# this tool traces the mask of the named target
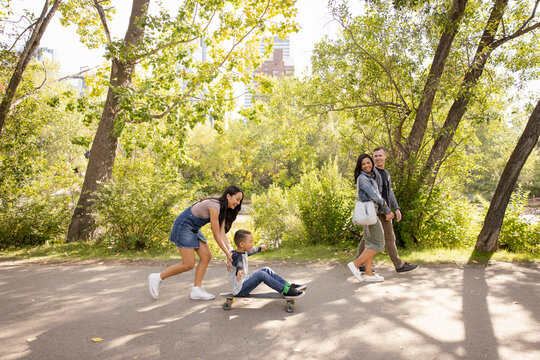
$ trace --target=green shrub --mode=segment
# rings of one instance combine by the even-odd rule
[[[337,161],[332,161],[323,165],[322,169],[313,169],[305,172],[302,176],[299,184],[292,189],[300,220],[302,221],[304,233],[302,239],[305,244],[343,245],[351,243],[352,239],[347,235],[351,234],[346,230],[347,224],[351,217],[355,199],[355,194],[350,179],[345,179],[339,171]]]
[[[26,184],[15,192],[10,197],[4,196],[1,201],[0,212],[0,248],[41,245],[48,241],[59,239],[66,233],[73,209],[75,196],[73,183],[78,180],[70,174],[55,174],[48,172],[41,175],[39,179]]]
[[[171,174],[163,173],[149,161],[139,159],[135,162],[118,162],[115,171],[115,175],[111,181],[102,184],[96,193],[96,200],[94,204],[94,215],[98,229],[99,237],[115,249],[120,250],[137,250],[155,247],[166,246],[172,225],[179,211],[188,206],[194,197],[192,192],[185,190],[183,185]]]
[[[475,205],[470,203],[462,196],[455,196],[449,191],[444,192],[440,189],[434,189],[428,201],[421,195],[417,196],[407,209],[403,211],[403,219],[400,223],[394,221],[394,226],[399,229],[400,236],[407,247],[434,248],[455,248],[474,245],[481,223],[482,213]]]
[[[278,247],[282,245],[291,244],[299,240],[302,233],[302,225],[296,213],[294,204],[291,200],[289,193],[273,184],[264,194],[253,196],[252,202],[253,202],[250,212],[253,218],[253,222],[260,242],[274,247]]]
[[[514,252],[529,252],[540,253],[540,223],[534,224],[528,222],[521,217],[528,200],[528,192],[524,191],[521,188],[512,194],[511,201],[507,208],[499,237],[499,247]]]

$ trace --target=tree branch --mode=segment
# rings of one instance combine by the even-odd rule
[[[378,64],[381,69],[385,72],[403,103],[403,106],[409,109],[409,107],[402,94],[390,71],[374,56],[360,45],[357,41],[354,35],[350,29],[345,25],[341,19],[337,18],[334,12],[334,19],[342,26],[345,31],[347,31],[356,47],[369,58],[373,61]]]
[[[189,43],[201,37],[199,36],[195,36],[191,38],[190,39],[178,41],[162,45],[155,49],[145,54],[141,55],[137,61],[138,62],[142,61],[144,59],[157,53],[166,48],[188,43]],[[214,11],[208,22],[201,32],[202,33],[206,32],[206,31],[210,25],[217,11],[215,9]]]
[[[14,101],[11,107],[12,108],[19,104],[36,93],[43,87],[47,87],[56,83],[58,83],[65,80],[82,74],[89,71],[99,68],[99,66],[95,66],[97,67],[90,68],[71,75],[69,75],[59,78],[47,83],[43,82],[39,87],[37,87],[30,92],[26,94],[16,101]]]
[[[107,41],[110,45],[112,43],[112,39],[110,31],[107,22],[107,20],[105,12],[103,8],[98,0],[94,0],[94,6],[96,9],[98,13],[104,29],[107,40]]]
[[[150,116],[155,119],[160,119],[166,116],[182,102],[188,96],[195,91],[198,86],[194,86],[188,90],[181,98],[174,102],[171,106],[167,106],[167,110],[160,114],[152,115]],[[239,44],[243,42],[246,37],[248,36],[255,30],[256,26],[253,26],[250,30],[235,43],[233,45],[230,50],[225,56],[221,62],[215,66],[212,72],[218,70],[228,59],[234,50]],[[271,1],[267,1],[267,5],[260,17],[264,17],[268,10]]]
[[[36,21],[32,23],[21,32],[15,39],[12,45],[6,50],[10,52],[14,49],[14,48],[21,37],[28,31],[34,27],[37,23],[37,21]],[[21,17],[20,21],[24,18],[22,17]]]
[[[527,28],[522,29],[515,32],[513,34],[506,37],[500,39],[494,42],[493,41],[492,48],[493,50],[507,42],[525,34],[535,30],[536,29],[540,28],[540,23],[536,23],[536,24]]]

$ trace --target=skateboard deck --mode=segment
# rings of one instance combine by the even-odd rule
[[[295,300],[303,296],[304,293],[298,297],[292,298],[285,297],[284,295],[276,292],[256,293],[249,294],[248,296],[236,296],[229,292],[230,293],[221,293],[220,295],[227,299],[223,305],[223,310],[230,310],[231,306],[235,299],[248,299],[252,298],[257,299],[280,300],[283,300],[287,302],[287,312],[292,313],[294,310]]]

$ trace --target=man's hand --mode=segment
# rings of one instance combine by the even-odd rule
[[[398,209],[396,209],[395,212],[396,217],[396,221],[399,222],[401,221],[402,217],[401,211]]]
[[[261,251],[266,251],[267,250],[267,246],[264,244],[259,246],[261,246]]]
[[[239,270],[237,273],[237,281],[241,281],[242,277],[245,275],[245,271],[243,270]]]

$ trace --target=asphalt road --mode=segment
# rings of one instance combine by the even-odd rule
[[[298,300],[293,313],[286,313],[286,302],[260,300],[236,301],[230,311],[222,310],[223,299],[218,296],[212,301],[192,301],[188,296],[194,271],[167,280],[158,300],[152,300],[147,291],[147,274],[164,269],[165,263],[151,265],[92,263],[25,264],[20,262],[2,261],[0,265],[0,359],[228,359],[487,359],[540,360],[540,264],[447,265],[425,266],[410,274],[398,274],[390,267],[379,267],[378,271],[387,279],[382,283],[369,284],[356,281],[344,264],[312,263],[250,262],[250,272],[261,266],[270,266],[286,279],[309,284],[306,296]],[[218,262],[211,265],[206,275],[205,288],[216,295],[228,291],[224,264]],[[260,290],[270,290],[261,284]]]

